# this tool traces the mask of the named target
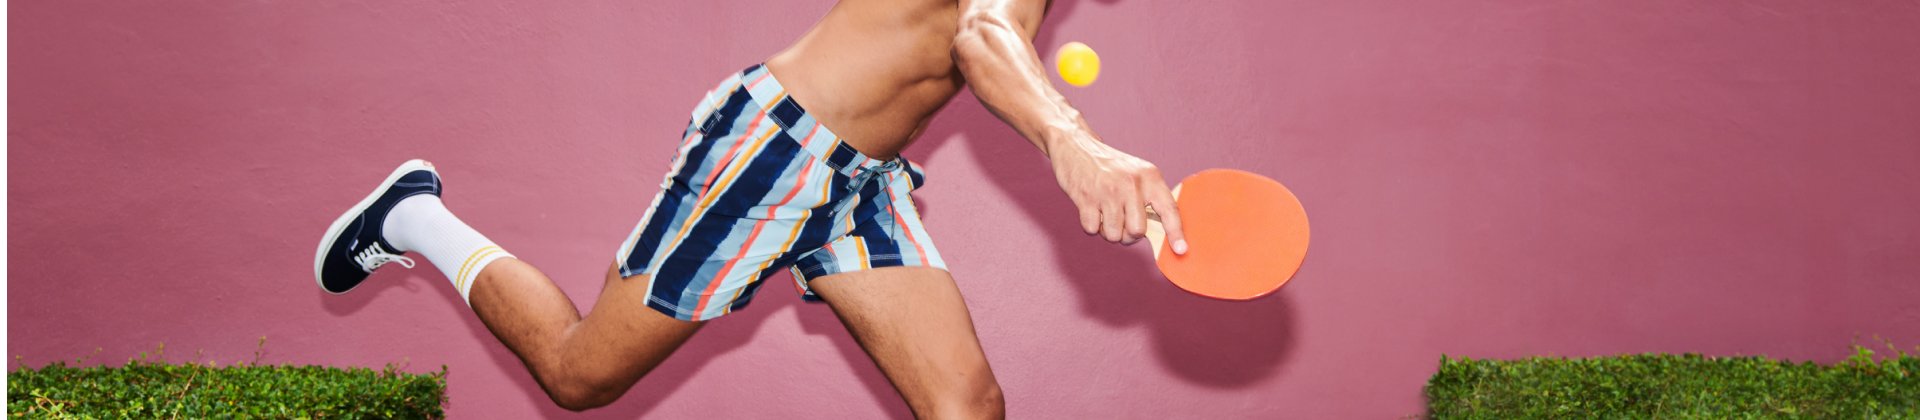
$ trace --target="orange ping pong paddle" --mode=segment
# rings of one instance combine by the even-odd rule
[[[1208,169],[1185,178],[1172,191],[1181,219],[1188,248],[1185,255],[1177,255],[1163,243],[1165,234],[1156,214],[1151,214],[1146,234],[1153,248],[1158,267],[1169,280],[1181,289],[1203,296],[1227,300],[1249,300],[1270,294],[1289,281],[1302,264],[1309,244],[1309,227],[1304,209],[1295,195],[1279,182],[1251,172],[1228,169]]]

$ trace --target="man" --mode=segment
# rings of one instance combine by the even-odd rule
[[[414,264],[400,253],[417,251],[444,272],[483,323],[520,358],[556,405],[575,411],[610,404],[710,320],[746,305],[766,277],[790,269],[803,297],[827,302],[920,418],[1001,418],[1005,406],[960,294],[907,194],[922,183],[922,174],[897,154],[913,141],[938,109],[969,82],[982,103],[1050,158],[1058,182],[1078,207],[1082,229],[1116,243],[1134,243],[1145,231],[1148,207],[1157,212],[1177,253],[1186,251],[1178,215],[1165,182],[1152,164],[1106,146],[1047,80],[1031,42],[1048,5],[1042,0],[842,0],[796,43],[760,64],[728,77],[698,104],[659,193],[615,257],[598,304],[584,317],[549,279],[461,222],[440,203],[440,179],[430,164],[416,159],[401,166],[377,190],[335,222],[317,250],[316,275],[323,290],[344,294],[386,263]]]

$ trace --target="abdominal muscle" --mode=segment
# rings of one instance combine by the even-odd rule
[[[933,115],[965,84],[950,56],[951,44],[957,25],[957,5],[952,1],[842,0],[793,45],[769,58],[765,64],[794,100],[850,146],[875,159],[891,159],[912,142]]]

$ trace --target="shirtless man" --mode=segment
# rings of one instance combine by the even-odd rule
[[[403,252],[419,252],[444,273],[484,324],[519,357],[555,404],[573,411],[605,406],[619,397],[710,320],[745,306],[766,277],[790,269],[804,298],[827,302],[920,418],[995,418],[1004,416],[1003,397],[976,337],[967,308],[907,194],[922,183],[923,174],[899,156],[938,110],[968,82],[983,104],[1049,157],[1059,184],[1077,206],[1082,229],[1116,243],[1133,243],[1144,233],[1149,206],[1163,219],[1176,253],[1186,248],[1167,184],[1152,164],[1105,145],[1048,81],[1031,42],[1048,6],[1044,0],[841,0],[798,42],[760,64],[725,78],[697,104],[659,193],[616,255],[598,302],[585,318],[545,274],[512,256],[452,215],[441,203],[439,174],[426,161],[409,161],[331,226],[316,254],[316,279],[325,291],[343,294],[390,261],[413,267]]]

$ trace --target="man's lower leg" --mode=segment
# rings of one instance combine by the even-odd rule
[[[516,259],[502,259],[486,268],[474,282],[470,304],[486,326],[521,359],[552,400],[563,408],[581,410],[610,404],[687,340],[701,324],[671,318],[644,306],[646,277],[620,278],[617,267],[610,267],[599,301],[587,316],[582,317],[565,294],[536,268]]]
[[[519,260],[451,213],[437,196],[421,195],[408,198],[395,206],[384,225],[388,240],[401,250],[420,253],[441,270],[460,295],[495,336],[520,357],[538,381],[562,406],[585,406],[603,399],[588,392],[571,389],[568,384],[584,382],[570,373],[565,362],[570,332],[582,317],[571,301],[549,278],[529,264]]]
[[[441,270],[480,319],[499,340],[520,357],[532,375],[557,405],[575,410],[597,407],[614,401],[697,330],[698,324],[673,319],[645,307],[645,278],[621,279],[615,266],[609,270],[605,293],[591,316],[584,319],[571,300],[541,271],[509,254],[448,211],[437,196],[423,195],[409,198],[397,204],[384,225],[388,241],[401,250],[419,252]]]

